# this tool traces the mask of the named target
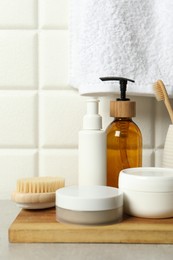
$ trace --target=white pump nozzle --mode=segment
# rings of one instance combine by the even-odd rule
[[[84,117],[83,120],[83,129],[98,130],[102,129],[102,119],[100,115],[98,113],[98,105],[100,101],[98,99],[92,98],[94,99],[88,99],[87,102],[87,113]]]

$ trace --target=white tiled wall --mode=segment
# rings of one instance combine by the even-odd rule
[[[61,175],[65,176],[67,185],[73,184],[77,183],[77,160],[78,131],[82,126],[82,118],[85,111],[85,98],[79,96],[78,92],[72,89],[68,85],[68,0],[0,0],[0,171],[1,175],[0,188],[0,199],[10,198],[10,194],[14,190],[17,177],[18,178],[29,176]],[[143,134],[143,166],[160,166],[166,132],[169,123],[169,119],[164,106],[162,103],[157,103],[153,97],[135,97],[132,99],[137,101],[137,116],[135,120],[141,129]],[[103,124],[105,128],[111,120],[109,117],[109,102],[112,97],[101,98],[100,112],[103,116]]]

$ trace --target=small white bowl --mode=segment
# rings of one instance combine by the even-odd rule
[[[173,169],[164,168],[144,167],[134,168],[125,169],[120,172],[119,179],[119,187],[122,192],[123,190],[124,205],[124,209],[125,213],[138,217],[149,218],[168,218],[173,217]]]

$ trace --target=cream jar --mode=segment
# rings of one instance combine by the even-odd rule
[[[123,192],[124,202],[124,209],[125,213],[138,217],[149,218],[168,218],[173,217],[173,169],[148,167],[141,168],[133,168],[125,169],[120,172],[119,181],[119,189]]]
[[[115,188],[104,186],[71,186],[63,188],[56,190],[56,220],[59,222],[78,224],[85,225],[98,225],[112,223],[120,222],[122,220],[123,210],[123,193],[119,190]]]

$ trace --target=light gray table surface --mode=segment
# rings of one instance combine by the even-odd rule
[[[80,259],[81,260],[94,260],[101,259],[109,260],[114,259],[121,260],[125,259],[132,260],[144,259],[148,260],[153,259],[161,260],[173,259],[173,245],[159,245],[151,244],[153,245],[135,244],[94,244],[58,243],[41,243],[25,244],[27,243],[19,244],[9,243],[8,238],[8,229],[10,225],[14,220],[20,210],[13,202],[9,201],[0,200],[0,260],[35,260],[39,259],[44,260],[64,259],[71,260],[75,259],[76,260]]]

